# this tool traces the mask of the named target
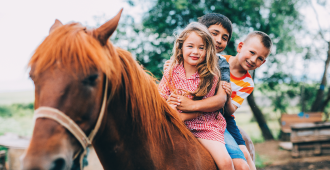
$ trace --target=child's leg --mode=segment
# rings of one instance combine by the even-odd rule
[[[215,161],[217,165],[220,170],[234,170],[233,164],[229,155],[224,144],[220,142],[216,141],[209,140],[205,139],[198,138],[198,139],[207,150],[208,150]]]
[[[256,168],[254,162],[253,162],[250,154],[246,146],[244,145],[239,145],[239,146],[245,157],[250,168],[250,170],[256,170]]]
[[[240,148],[237,144],[233,137],[231,135],[226,129],[224,134],[225,144],[227,150],[233,162],[235,169],[236,170],[248,170],[250,169],[248,164],[245,158],[243,153],[240,149]]]

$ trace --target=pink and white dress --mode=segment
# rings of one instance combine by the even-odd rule
[[[200,116],[194,119],[188,120],[184,122],[187,128],[193,133],[195,137],[210,140],[217,141],[225,144],[224,139],[224,134],[226,126],[226,122],[222,114],[218,112],[205,112]],[[176,89],[182,89],[191,92],[195,92],[199,84],[200,80],[198,72],[194,73],[193,75],[186,79],[185,70],[182,63],[174,66],[171,78],[169,73],[170,69],[164,71],[164,74],[161,81],[160,81],[158,89],[162,97],[166,99],[172,92],[169,86],[170,83]],[[217,84],[218,78],[217,76],[213,81],[212,87],[208,94],[203,97],[203,99],[208,98],[206,97],[214,96]],[[188,95],[187,97],[191,99],[194,96]]]

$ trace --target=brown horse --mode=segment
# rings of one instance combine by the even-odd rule
[[[51,110],[47,117],[46,113],[36,118],[33,134],[30,144],[22,158],[22,170],[43,169],[60,170],[69,169],[77,155],[84,155],[80,148],[84,148],[91,142],[102,164],[105,169],[139,169],[143,170],[154,169],[179,169],[212,170],[217,168],[212,158],[206,149],[192,135],[180,120],[175,111],[169,107],[159,94],[155,80],[141,68],[128,52],[113,46],[108,39],[117,27],[120,18],[121,12],[115,17],[95,30],[89,30],[77,23],[63,25],[58,21],[52,26],[49,35],[36,50],[29,63],[31,68],[30,75],[35,84],[35,107],[39,112],[47,112],[47,108]],[[73,125],[75,130],[71,130]],[[83,136],[93,136],[88,138]]]

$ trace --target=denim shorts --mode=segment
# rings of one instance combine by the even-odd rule
[[[225,146],[231,158],[231,159],[235,159],[239,158],[245,160],[246,162],[246,160],[243,153],[234,139],[231,135],[227,130],[226,128],[224,135],[225,145]]]
[[[245,145],[245,142],[241,134],[240,135],[240,131],[237,126],[234,117],[230,116],[224,116],[226,120],[227,125],[226,128],[231,135],[235,140],[238,145]]]

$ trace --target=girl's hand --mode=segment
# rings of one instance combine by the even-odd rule
[[[172,60],[167,60],[164,65],[163,67],[163,71],[164,71],[170,68],[170,66],[172,62]]]
[[[193,100],[187,97],[183,96],[181,96],[177,95],[178,103],[177,108],[182,111],[185,112],[193,112],[198,111],[195,108],[195,104]]]
[[[229,98],[230,100],[230,98],[232,94],[231,83],[225,82],[223,82],[222,86],[225,91],[227,95],[227,99],[228,97],[227,101]]]
[[[169,95],[167,101],[169,105],[174,105],[176,108],[179,104],[180,106],[180,99],[178,97],[180,96],[173,93],[171,93],[170,96]]]
[[[170,106],[171,107],[175,110],[177,110],[176,106],[177,108],[177,106],[173,104],[169,104]]]

